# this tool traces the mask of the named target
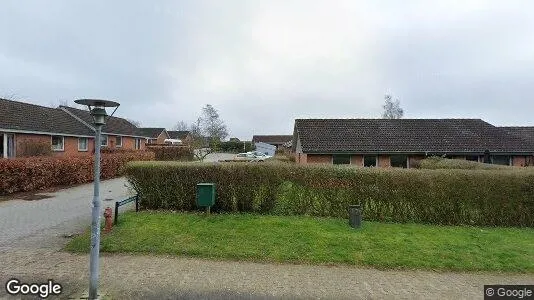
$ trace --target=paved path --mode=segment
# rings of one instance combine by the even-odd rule
[[[34,240],[40,243],[43,236],[55,238],[90,225],[93,189],[92,183],[58,191],[51,193],[41,193],[52,198],[30,201],[17,199],[6,201],[0,201],[0,247],[19,242],[26,243]],[[113,208],[115,200],[125,199],[129,192],[126,186],[127,181],[123,178],[102,181],[101,190],[102,209],[108,206]]]
[[[116,299],[315,299],[483,299],[483,284],[534,284],[533,275],[453,273],[442,273],[422,271],[384,271],[372,269],[344,266],[339,267],[281,264],[264,264],[247,262],[215,261],[180,257],[116,255],[103,254],[101,260],[100,290]],[[15,277],[27,282],[45,282],[48,278],[63,284],[65,293],[61,297],[77,297],[87,290],[88,280],[88,255],[71,254],[59,251],[68,240],[61,235],[80,231],[88,227],[90,222],[91,184],[53,193],[53,198],[34,201],[13,200],[0,203],[0,221],[3,226],[0,237],[0,299],[18,299],[7,295],[3,285],[9,278]],[[123,198],[127,193],[123,178],[104,182],[103,198]]]

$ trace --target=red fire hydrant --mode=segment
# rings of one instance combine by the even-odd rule
[[[112,215],[112,211],[111,207],[107,207],[104,212],[105,222],[105,227],[104,231],[105,233],[109,233],[112,229],[113,223]]]

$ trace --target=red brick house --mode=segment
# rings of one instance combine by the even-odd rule
[[[92,125],[92,118],[88,111],[63,106],[52,108],[10,100],[0,99],[0,157],[4,158],[34,155],[36,151],[40,152],[51,149],[52,155],[90,155],[94,153],[94,129]],[[134,149],[144,149],[144,144],[149,137],[144,136],[137,127],[124,119],[116,117],[110,117],[102,130],[103,134],[102,145],[111,148]]]
[[[534,155],[534,135],[529,138],[525,135],[509,133],[514,129],[499,128],[479,119],[296,119],[295,124],[292,145],[296,161],[300,163],[351,164],[356,166],[399,167],[409,168],[415,161],[430,156],[440,156],[506,165],[521,166],[530,165]]]
[[[172,139],[181,140],[183,145],[188,145],[192,142],[193,138],[190,131],[167,131],[170,139]]]
[[[168,133],[165,128],[139,128],[140,131],[142,135],[149,137],[147,143],[150,144],[164,144],[165,139],[169,139],[170,137]]]

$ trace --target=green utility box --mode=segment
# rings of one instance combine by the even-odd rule
[[[196,199],[198,208],[199,207],[210,207],[214,205],[215,203],[216,192],[214,183],[201,183],[197,184],[197,195]]]

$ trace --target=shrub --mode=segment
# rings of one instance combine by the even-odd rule
[[[214,164],[192,163],[135,162],[127,165],[125,172],[133,186],[141,196],[141,208],[150,209],[195,210],[196,183],[213,181],[217,186],[217,201],[212,211],[231,212],[237,211],[282,214],[297,214],[332,217],[346,217],[348,204],[362,203],[364,209],[364,216],[366,220],[457,225],[462,224],[488,226],[534,226],[534,172],[524,169],[511,168],[507,170],[490,171],[486,170],[434,170],[359,168],[332,166],[305,166],[289,164]]]
[[[185,146],[147,146],[147,150],[153,152],[155,156],[155,160],[162,161],[169,161],[173,160],[182,161],[193,161],[194,155],[192,148]]]
[[[89,182],[93,181],[93,164],[94,160],[93,156],[67,156],[65,157],[39,157],[4,159],[0,160],[0,195],[23,191],[29,191],[43,189],[51,187],[78,184]],[[101,179],[107,179],[122,175],[123,168],[127,162],[135,160],[151,160],[154,156],[152,152],[138,151],[134,153],[108,154],[103,154],[101,158]]]
[[[229,152],[236,153],[247,152],[251,151],[255,149],[254,145],[250,142],[234,141],[225,141],[227,142],[222,142],[217,145],[216,150],[223,152]],[[245,148],[243,147],[245,142]]]
[[[471,161],[464,160],[460,159],[450,159],[439,157],[430,157],[420,161],[417,167],[424,169],[482,169],[486,170],[507,169],[513,169],[513,167],[502,165],[498,165],[482,163]]]
[[[22,157],[43,156],[51,156],[52,152],[51,146],[50,143],[44,142],[36,142],[29,140],[25,140],[25,141],[18,143],[17,146],[18,155]]]

